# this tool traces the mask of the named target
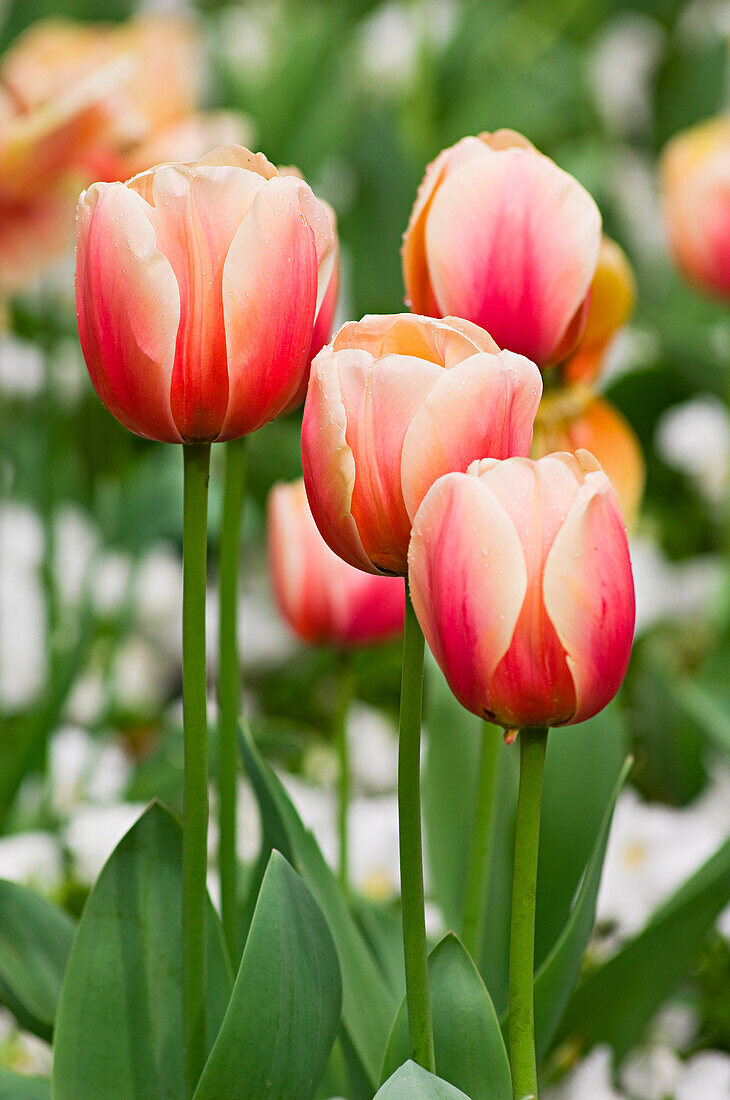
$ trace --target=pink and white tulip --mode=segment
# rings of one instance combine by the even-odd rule
[[[293,398],[304,376],[316,316],[329,280],[336,245],[328,213],[303,180],[280,176],[266,158],[236,145],[216,150],[194,164],[165,164],[132,178],[126,183],[93,184],[79,200],[76,295],[79,335],[90,376],[100,398],[119,421],[135,433],[156,440],[181,443],[227,440],[250,433],[277,416]]]
[[[533,423],[542,390],[541,374],[532,362],[511,352],[500,352],[489,334],[468,322],[453,318],[439,320],[407,314],[368,317],[344,325],[313,362],[303,421],[302,452],[305,486],[314,518],[325,541],[342,559],[365,571],[405,575],[412,520],[426,492],[437,478],[452,470],[465,470],[474,459],[485,455],[500,458],[530,453]]]
[[[467,318],[488,330],[500,347],[524,354],[541,366],[565,359],[580,338],[587,310],[589,293],[598,259],[601,237],[601,217],[593,199],[574,178],[538,151],[521,134],[504,130],[465,138],[442,152],[428,168],[418,193],[403,244],[403,266],[407,299],[413,311],[436,316],[451,314]]]
[[[405,588],[402,579],[368,574],[349,565],[331,551],[320,535],[311,515],[303,480],[288,484],[280,483],[271,490],[268,503],[268,543],[270,572],[274,594],[282,615],[294,632],[305,642],[328,644],[344,648],[370,644],[391,637],[403,628]]]
[[[724,299],[730,298],[730,115],[721,115],[679,134],[669,142],[662,156],[662,179],[664,216],[670,247],[677,265],[692,283]]]
[[[614,490],[594,457],[582,450],[576,456],[560,453],[537,460],[477,461],[466,474],[452,473],[435,482],[415,517],[409,556],[409,574],[413,604],[431,650],[457,698],[466,708],[510,730],[533,726],[555,726],[581,722],[601,710],[619,690],[629,662],[635,619],[634,585],[624,524]]]

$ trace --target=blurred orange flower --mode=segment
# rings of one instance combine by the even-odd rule
[[[62,19],[43,20],[31,26],[8,51],[0,63],[0,295],[21,288],[72,240],[74,202],[80,189],[91,181],[124,179],[162,161],[197,160],[215,146],[239,142],[248,136],[245,120],[230,113],[196,114],[202,79],[202,50],[195,21],[179,15],[146,15],[120,25],[78,24]]]
[[[645,483],[645,465],[640,444],[633,429],[624,416],[605,398],[594,395],[587,386],[574,386],[565,390],[546,394],[539,408],[534,428],[532,458],[540,458],[554,452],[566,451],[574,454],[580,449],[590,451],[599,462],[614,487],[627,526],[631,527],[637,515]]]

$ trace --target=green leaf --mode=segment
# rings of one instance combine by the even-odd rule
[[[5,1100],[51,1100],[51,1082],[45,1078],[28,1076],[17,1074],[0,1067],[0,1096]]]
[[[429,968],[436,1067],[439,1074],[463,1090],[473,1100],[511,1100],[512,1091],[510,1068],[499,1022],[489,995],[474,964],[461,943],[453,934],[448,934],[433,950],[429,958]],[[381,1081],[387,1078],[410,1054],[410,1044],[406,1003],[404,999],[393,1024],[381,1074]]]
[[[304,884],[280,853],[273,851],[264,877],[228,1010],[196,1091],[194,1100],[218,1100],[229,1096],[241,1100],[261,1100],[279,1098],[306,1100],[312,1097],[323,1074],[339,1025],[342,1000],[341,978],[335,946],[323,915]]]
[[[550,731],[546,761],[540,836],[535,957],[538,968],[555,944],[569,918],[574,900],[588,862],[596,847],[605,816],[605,809],[613,794],[626,757],[626,737],[619,707],[614,703],[587,722]]]
[[[661,1004],[688,970],[705,936],[730,898],[730,840],[727,840],[701,869],[684,884],[654,916],[647,926],[604,964],[588,974],[573,996],[561,1026],[559,1039],[577,1043],[585,1051],[597,1043],[610,1043],[620,1059],[639,1041],[644,1028]]]
[[[427,1071],[414,1062],[409,1060],[394,1073],[377,1092],[375,1100],[471,1100],[468,1096],[458,1088]]]
[[[74,921],[65,912],[27,888],[5,880],[0,880],[0,980],[13,999],[28,1013],[43,1024],[52,1026],[54,1022],[64,974],[75,929]]]
[[[360,895],[354,895],[350,901],[350,907],[362,934],[388,983],[399,1001],[405,993],[405,969],[403,947],[402,921],[399,907],[374,902]]]
[[[325,861],[312,834],[306,830],[281,783],[257,751],[245,727],[240,738],[247,773],[254,789],[261,813],[268,846],[272,847],[271,838],[276,836],[276,846],[301,876],[325,916],[337,949],[343,985],[343,1022],[354,1051],[373,1087],[376,1083],[389,1028],[397,1006],[397,1000],[367,946],[350,912],[334,875]]]
[[[538,971],[535,980],[535,1021],[537,1056],[539,1061],[548,1050],[580,974],[583,956],[594,925],[597,899],[612,817],[617,799],[631,768],[632,760],[627,758],[605,808],[602,822],[573,909],[560,937]]]
[[[541,965],[563,931],[601,827],[602,817],[625,757],[625,729],[618,709],[614,704],[586,723],[551,731],[548,743],[543,793],[537,897],[536,944],[536,967]],[[496,827],[487,901],[481,971],[500,1016],[507,1008],[508,969],[514,832],[520,757],[515,749],[504,752],[500,765]]]
[[[171,813],[155,802],[138,819],[113,852],[95,884],[80,921],[67,968],[56,1025],[53,1080],[54,1100],[75,1100],[89,1096],[97,1100],[177,1100],[185,1096],[182,1045],[181,988],[181,945],[182,831]],[[211,1046],[231,995],[231,976],[217,917],[210,906],[208,928],[208,1029]]]

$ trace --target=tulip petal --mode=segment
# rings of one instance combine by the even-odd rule
[[[518,532],[527,569],[528,580],[525,598],[509,649],[495,672],[490,690],[499,719],[503,724],[517,726],[555,724],[555,717],[566,721],[575,711],[575,690],[563,648],[544,606],[542,584],[545,559],[580,488],[580,465],[573,456],[549,456],[538,463],[517,459],[497,464],[484,475],[484,480],[502,504]]]
[[[601,710],[616,693],[625,675],[630,655],[635,621],[635,596],[627,539],[617,500],[606,476],[599,471],[588,474],[546,560],[543,584],[544,604],[566,654],[576,691],[576,708],[570,722],[581,722]]]
[[[305,218],[302,204],[308,205],[308,187],[293,177],[277,177],[265,183],[259,190],[230,247],[223,274],[223,298],[231,388],[230,399],[220,438],[228,439],[252,432],[279,414],[294,397],[306,368],[318,294],[318,270],[315,234]]]
[[[410,216],[408,227],[403,239],[402,256],[407,303],[414,312],[437,317],[440,311],[432,290],[425,252],[426,221],[436,190],[453,167],[485,152],[484,143],[478,138],[469,136],[464,138],[453,146],[442,151],[428,166],[418,190],[416,200]]]
[[[354,458],[356,474],[352,493],[351,510],[367,555],[381,571],[403,575],[406,571],[406,558],[411,526],[401,487],[402,452],[408,427],[429,393],[445,373],[440,366],[406,355],[386,355],[369,368],[362,361],[352,365],[344,359],[340,360],[340,390],[347,420],[347,442]]]
[[[479,351],[498,352],[498,347],[487,333],[477,326],[457,318],[438,319],[406,313],[391,315],[367,315],[360,320],[345,323],[338,331],[333,340],[334,350],[356,347],[367,351],[376,359],[392,354],[416,357],[449,369]]]
[[[210,441],[218,439],[229,403],[229,385],[223,303],[223,271],[231,243],[264,183],[262,177],[253,172],[233,167],[168,165],[137,178],[131,185],[139,190],[151,174],[153,207],[150,218],[156,230],[159,246],[168,258],[177,278],[180,294],[180,316],[171,389],[171,406],[178,430],[185,441]]]
[[[509,646],[527,590],[527,570],[518,534],[507,513],[481,478],[453,472],[439,479],[428,491],[415,517],[409,553],[409,575],[411,598],[426,639],[454,694],[466,708],[480,715],[491,716],[490,687],[494,672]]]
[[[170,390],[180,306],[178,287],[170,262],[159,249],[146,202],[121,184],[96,184],[81,196],[78,211],[79,238],[77,251],[76,302],[80,340],[93,385],[105,405],[121,423],[139,435],[166,442],[182,442],[170,406]]]
[[[401,474],[404,501],[410,518],[414,516],[426,492],[438,477],[452,471],[465,471],[473,460],[486,457],[500,459],[527,455],[531,447],[533,424],[542,391],[542,380],[538,368],[527,359],[509,352],[496,354],[477,354],[442,374],[412,421],[403,444]]]
[[[600,216],[593,200],[578,182],[541,154],[515,147],[494,153],[485,147],[485,153],[450,171],[433,197],[425,229],[426,252],[432,286],[441,314],[455,313],[479,324],[488,330],[500,346],[524,354],[541,365],[551,358],[587,293],[596,267],[600,242]]]
[[[340,389],[338,364],[345,358],[354,370],[360,363],[365,371],[372,365],[372,357],[361,351],[349,351],[333,354],[331,347],[325,347],[314,360],[304,409],[301,440],[303,473],[310,508],[321,535],[333,551],[351,565],[370,573],[377,572],[365,552],[351,509],[352,494],[355,481],[355,462],[346,438],[347,419]]]

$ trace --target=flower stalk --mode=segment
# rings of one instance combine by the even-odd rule
[[[246,468],[245,463],[245,436],[225,444],[225,469],[223,511],[219,547],[219,665],[218,688],[218,781],[219,843],[218,858],[221,888],[221,911],[223,930],[231,959],[235,967],[239,954],[239,936],[236,841],[237,833],[237,727],[240,699],[240,659],[238,639],[238,578],[240,529],[245,493]]]
[[[519,736],[520,748],[520,774],[516,826],[511,923],[509,985],[509,1034],[514,1100],[521,1100],[528,1095],[537,1098],[537,1077],[534,1018],[534,953],[536,896],[540,821],[544,765],[548,727],[522,728]]]
[[[420,793],[420,760],[424,643],[424,637],[411,602],[407,583],[399,725],[398,793],[400,867],[407,1006],[412,1058],[431,1073],[435,1071],[434,1045],[431,1012],[425,920]]]
[[[208,799],[206,678],[205,613],[207,561],[207,503],[210,451],[210,444],[192,444],[184,446],[183,616],[184,791],[183,800],[182,974],[183,984],[183,1031],[185,1078],[188,1096],[193,1096],[206,1056],[206,947],[205,934],[207,893],[206,882],[207,860]]]

